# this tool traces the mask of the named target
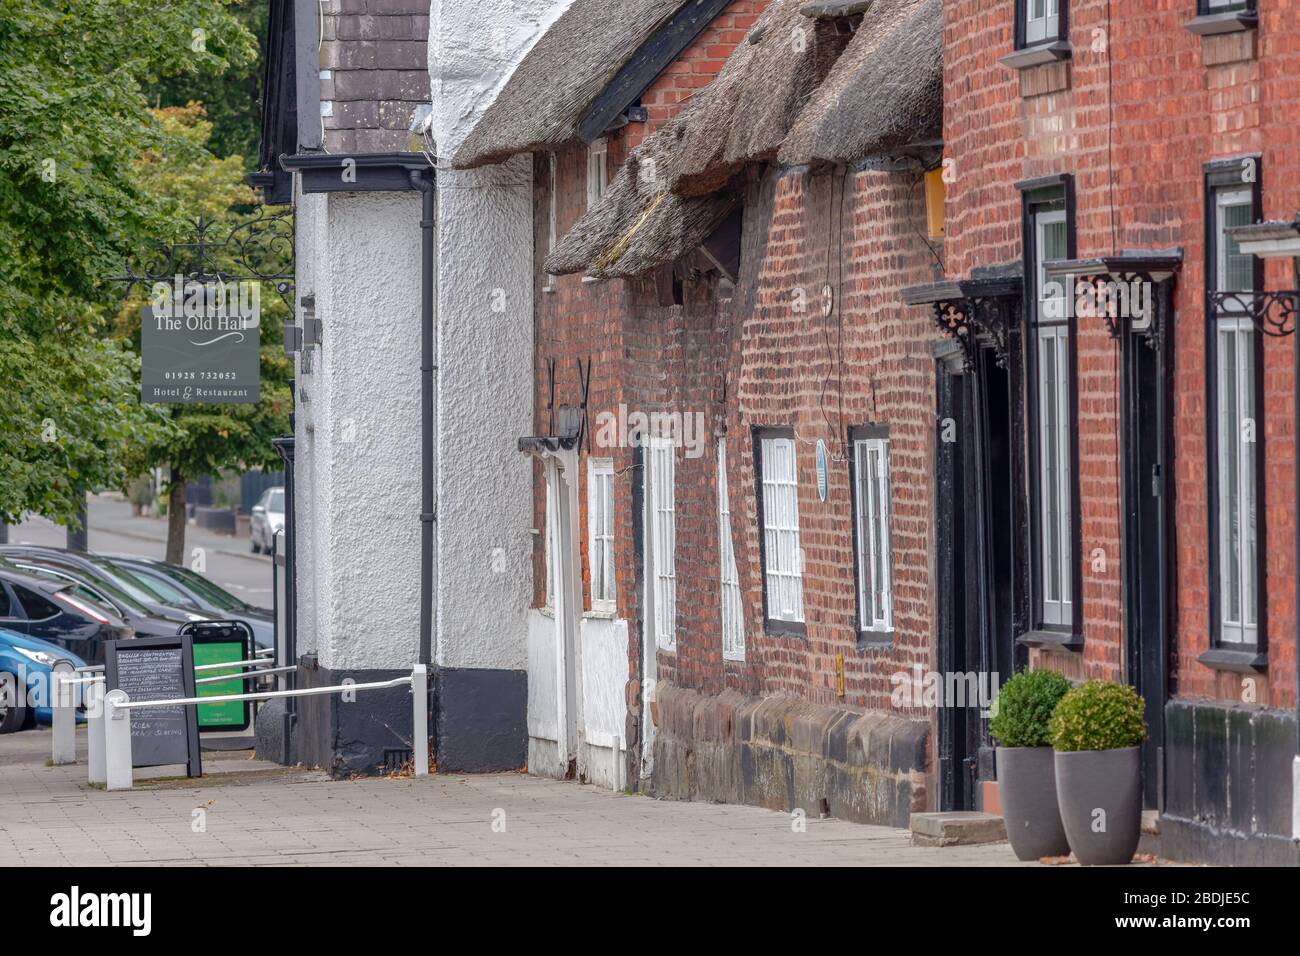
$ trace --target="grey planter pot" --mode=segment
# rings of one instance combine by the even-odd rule
[[[1024,861],[1036,860],[1046,856],[1063,856],[1070,852],[1058,805],[1054,753],[1050,746],[1038,747],[996,748],[996,756],[999,796],[1009,842],[1018,859]]]
[[[1070,848],[1081,865],[1120,865],[1130,863],[1140,840],[1142,802],[1140,746],[1112,750],[1065,752],[1055,753],[1055,778],[1061,817]]]

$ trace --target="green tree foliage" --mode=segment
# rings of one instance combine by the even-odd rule
[[[166,153],[170,136],[148,110],[141,85],[176,76],[212,76],[253,62],[254,39],[219,0],[0,0],[0,416],[0,520],[11,522],[28,509],[69,524],[79,512],[85,491],[121,485],[126,478],[124,456],[142,442],[157,441],[171,429],[163,412],[140,405],[135,389],[136,359],[122,344],[105,340],[109,324],[121,301],[122,287],[110,280],[121,272],[123,259],[172,221],[168,209],[144,188],[137,165],[142,152]]]
[[[155,105],[161,107],[181,107],[193,102],[202,102],[212,126],[208,146],[215,155],[223,157],[241,157],[246,171],[255,169],[260,131],[260,118],[255,105],[261,102],[262,70],[260,63],[249,62],[241,65],[233,65],[218,77],[186,75],[163,78],[146,90],[146,94]],[[230,11],[260,42],[264,42],[267,27],[269,4],[263,0],[231,0]]]

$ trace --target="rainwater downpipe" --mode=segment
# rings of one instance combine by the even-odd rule
[[[434,498],[435,451],[434,442],[434,403],[436,364],[434,316],[434,230],[436,219],[436,193],[433,178],[425,170],[412,170],[409,174],[412,187],[422,193],[421,236],[421,510],[420,606],[419,663],[431,665],[432,641],[433,590],[436,571],[434,532],[436,509]]]

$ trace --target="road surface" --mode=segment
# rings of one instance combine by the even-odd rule
[[[186,538],[186,563],[222,587],[251,604],[268,609],[272,606],[272,570],[270,557],[251,553],[248,538],[221,535],[189,525]],[[118,495],[97,495],[89,499],[89,546],[93,552],[127,554],[160,559],[164,557],[166,541],[166,518],[134,517],[132,506]],[[9,529],[9,542],[61,547],[66,544],[66,529],[40,517],[30,516],[24,523]]]

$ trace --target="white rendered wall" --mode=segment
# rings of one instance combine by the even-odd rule
[[[445,668],[524,669],[528,658],[528,610],[531,600],[532,465],[517,449],[517,438],[533,433],[533,245],[531,157],[521,157],[500,166],[465,172],[450,169],[444,158],[438,168],[438,420],[437,539],[439,575],[435,662]],[[566,5],[540,0],[433,0],[430,13],[429,65],[433,104],[433,133],[441,158],[454,152],[528,48]]]
[[[316,316],[323,322],[323,346],[314,350],[311,374],[303,374],[300,356],[297,375],[296,511],[298,546],[298,653],[316,653],[321,666],[334,669],[409,668],[418,656],[420,461],[420,197],[418,193],[334,193],[301,197],[298,209],[298,295],[316,295]]]

